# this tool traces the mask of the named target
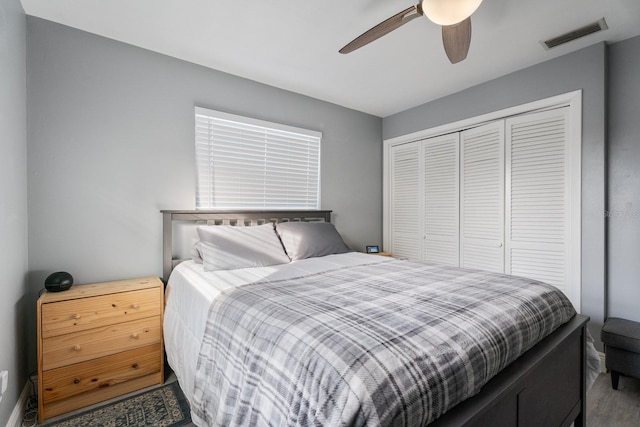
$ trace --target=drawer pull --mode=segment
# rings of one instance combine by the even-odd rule
[[[76,379],[73,380],[74,384],[79,384],[80,382],[80,380],[76,378]]]
[[[81,317],[81,315],[77,313],[75,314],[73,314],[72,318],[75,319],[80,319]]]
[[[81,349],[80,345],[79,344],[75,344],[73,348],[74,351],[80,351]]]
[[[131,307],[136,310],[140,308],[138,304],[132,304],[132,305]]]
[[[131,336],[131,338],[136,339],[140,338],[139,337],[139,334],[137,333],[133,333]]]

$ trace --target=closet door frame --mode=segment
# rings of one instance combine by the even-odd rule
[[[383,141],[383,248],[388,248],[390,240],[390,221],[389,154],[391,146],[438,136],[446,133],[457,132],[486,123],[536,111],[542,111],[563,106],[569,106],[570,138],[571,191],[571,203],[574,208],[571,212],[571,238],[570,244],[571,274],[571,300],[577,311],[581,312],[581,232],[582,228],[581,189],[582,106],[582,90],[575,91],[504,109],[474,117],[422,130],[392,138]]]

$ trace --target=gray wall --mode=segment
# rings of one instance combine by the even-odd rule
[[[27,289],[26,277],[27,269],[27,165],[26,140],[26,57],[26,20],[19,0],[0,0],[0,258],[2,262],[3,278],[0,284],[0,370],[9,370],[9,386],[0,403],[0,425],[6,425],[27,377],[27,369],[25,353],[25,319],[33,316],[33,302],[26,299]]]
[[[606,316],[605,222],[604,217],[606,184],[605,120],[606,46],[602,43],[513,73],[449,96],[388,117],[383,120],[383,137],[386,139],[445,124],[579,89],[583,90],[582,198],[582,292],[581,297],[582,313],[591,316],[591,329],[594,337],[599,338],[599,330]]]
[[[376,117],[216,71],[33,17],[27,17],[28,124],[29,265],[32,290],[40,288],[47,274],[59,270],[71,272],[77,284],[146,275],[161,275],[161,209],[191,209],[195,208],[194,105],[315,130],[322,132],[321,198],[323,208],[334,210],[335,225],[352,248],[362,250],[366,244],[381,244],[382,119]]]
[[[608,175],[609,179],[608,194],[608,312],[609,316],[640,321],[640,36],[613,45],[609,47],[608,124]]]

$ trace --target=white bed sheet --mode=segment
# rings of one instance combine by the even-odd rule
[[[273,266],[211,272],[205,272],[202,265],[191,261],[182,262],[172,271],[165,293],[164,332],[165,349],[169,365],[173,370],[186,397],[191,403],[193,393],[195,373],[200,347],[206,324],[210,304],[221,291],[264,280],[282,280],[330,270],[341,267],[391,261],[391,258],[353,252],[294,261],[288,264]]]

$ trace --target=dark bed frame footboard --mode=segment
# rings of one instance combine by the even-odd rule
[[[570,426],[573,422],[576,427],[585,427],[586,421],[586,326],[589,317],[577,315],[527,352],[488,382],[482,389],[480,393],[459,404],[430,425],[434,427],[452,426],[529,426],[533,427],[550,426]]]
[[[462,402],[435,421],[429,427],[514,426],[550,427],[565,426],[585,427],[586,423],[586,327],[589,318],[582,315],[576,315],[498,374],[487,383],[478,394]],[[297,221],[331,221],[331,210],[309,211],[219,211],[163,210],[163,278],[166,283],[173,268],[180,260],[174,259],[172,245],[173,221],[183,221],[206,224],[225,224],[245,226],[258,225],[266,222]]]

